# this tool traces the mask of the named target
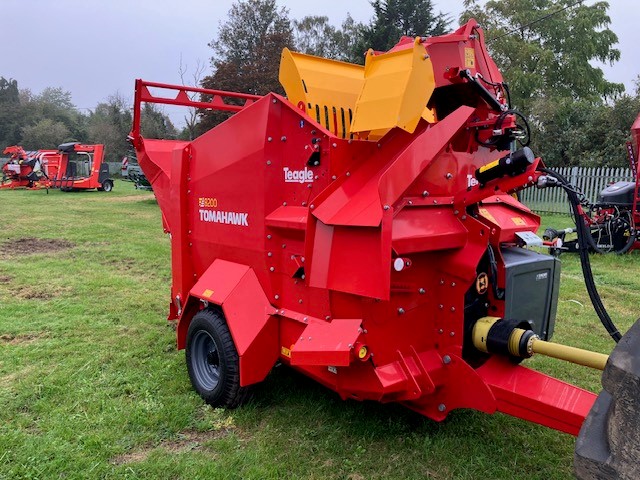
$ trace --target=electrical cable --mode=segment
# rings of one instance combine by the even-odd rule
[[[545,15],[533,21],[521,26],[511,30],[503,34],[493,38],[486,41],[489,43],[522,30],[526,28],[549,18],[563,11],[573,7],[579,4],[582,4],[584,0],[577,0],[577,1],[558,10]]]
[[[617,342],[621,339],[621,335],[608,313],[597,290],[590,264],[589,251],[590,247],[597,251],[599,251],[591,235],[591,232],[582,218],[579,208],[581,203],[575,190],[564,176],[552,170],[545,168],[539,170],[558,180],[560,185],[566,192],[572,209],[576,219],[576,229],[578,237],[578,247],[583,275],[588,293],[593,306],[601,322],[611,337]]]

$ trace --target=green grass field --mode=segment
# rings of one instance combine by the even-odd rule
[[[175,350],[175,332],[165,320],[169,302],[170,270],[169,239],[162,232],[160,213],[152,193],[135,191],[132,184],[118,181],[112,193],[90,192],[1,191],[0,200],[0,478],[311,479],[558,479],[571,477],[574,438],[500,414],[491,416],[469,411],[455,411],[444,423],[435,423],[400,406],[340,400],[337,395],[285,367],[275,368],[248,406],[232,411],[210,409],[191,389],[184,362],[184,352]],[[613,345],[592,310],[584,285],[577,257],[565,255],[555,341],[608,353]],[[624,332],[638,315],[640,291],[640,255],[593,257],[593,267],[604,302]],[[548,359],[535,358],[526,364],[598,392],[599,373]],[[544,218],[544,225],[565,226],[571,221],[567,217]]]

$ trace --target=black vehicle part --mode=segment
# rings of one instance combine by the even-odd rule
[[[588,293],[593,306],[601,322],[611,337],[617,342],[621,339],[621,335],[605,308],[596,287],[591,268],[589,256],[589,248],[597,249],[590,231],[582,218],[580,210],[580,202],[576,190],[564,176],[548,168],[542,168],[539,170],[556,179],[567,194],[573,213],[576,222],[576,229],[578,237],[578,247],[583,275]]]
[[[235,408],[248,400],[251,391],[249,387],[240,387],[239,357],[229,329],[221,312],[211,309],[205,309],[194,315],[188,330],[186,342],[186,360],[189,377],[194,388],[205,402],[215,407]]]

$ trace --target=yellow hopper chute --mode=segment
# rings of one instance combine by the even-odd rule
[[[412,48],[376,55],[370,50],[367,55],[365,67],[358,65],[292,52],[285,48],[282,55],[279,78],[290,101],[302,109],[333,133],[344,138],[357,134],[359,138],[378,139],[395,126],[413,133],[421,117],[433,123],[436,117],[426,106],[435,86],[432,64],[419,37],[415,41]]]

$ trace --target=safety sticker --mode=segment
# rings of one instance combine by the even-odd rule
[[[281,349],[281,354],[286,357],[291,358],[291,350],[288,348],[284,346],[282,346]]]
[[[479,208],[479,213],[485,218],[491,222],[495,224],[497,224],[497,222],[495,218],[486,208]]]
[[[213,290],[207,289],[202,293],[202,296],[209,298],[211,298],[213,296],[214,292]]]
[[[475,68],[475,52],[473,48],[468,48],[468,47],[464,49],[465,51],[465,68]]]
[[[524,226],[526,225],[526,221],[521,217],[512,217],[511,219],[515,225]]]
[[[485,293],[488,290],[489,280],[487,273],[483,272],[482,272],[477,276],[476,283],[476,289],[477,293],[481,295]]]

